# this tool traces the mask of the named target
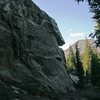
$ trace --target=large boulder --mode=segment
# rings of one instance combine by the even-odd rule
[[[67,72],[63,50],[58,47],[62,45],[63,45],[64,41],[61,35],[56,23],[54,19],[50,17],[30,0],[0,0],[0,100],[32,100],[33,96],[40,95],[49,96],[53,96],[61,94],[65,94],[70,91],[74,90],[72,82]]]

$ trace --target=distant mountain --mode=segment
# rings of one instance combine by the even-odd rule
[[[75,53],[75,46],[78,41],[78,47],[80,51],[80,54],[82,54],[84,50],[85,44],[84,46],[85,42],[85,39],[81,40],[79,40],[72,45],[67,49],[64,51],[66,59],[69,52],[69,48],[72,47],[72,48]],[[100,48],[98,48],[96,46],[95,40],[93,39],[87,39],[91,45],[92,49],[93,48],[97,48],[98,51],[100,52]]]

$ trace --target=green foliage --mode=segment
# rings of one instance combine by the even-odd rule
[[[67,57],[67,64],[69,72],[76,71],[77,74],[79,78],[79,83],[83,83],[84,75],[84,71],[82,65],[81,58],[79,52],[79,50],[77,45],[76,43],[76,47],[75,45],[76,49],[75,52],[76,50],[75,55],[73,50],[71,46],[70,48],[69,53]]]
[[[81,56],[78,48],[78,44],[77,42],[75,48],[74,52],[71,46],[69,52],[69,53],[67,57],[67,64],[69,72],[76,71],[77,74],[79,78],[79,84],[82,85],[80,84],[84,83],[84,79],[86,79],[85,83],[86,82],[90,82],[95,85],[99,85],[100,87],[100,52],[98,52],[97,48],[92,48],[91,46],[93,45],[91,44],[90,43],[86,38],[84,45],[85,45],[84,48],[83,54]]]
[[[67,61],[68,71],[70,72],[74,70],[75,68],[75,57],[72,47],[70,47],[68,56],[67,57]]]
[[[84,69],[87,79],[87,80],[91,80],[92,84],[97,84],[95,85],[99,84],[100,87],[100,52],[99,55],[96,51],[95,53],[95,50],[90,50],[92,49],[88,47],[91,47],[89,46],[85,48],[83,56],[83,63]],[[100,46],[100,0],[75,0],[79,3],[80,2],[87,1],[90,8],[90,11],[93,12],[93,18],[96,23],[94,31],[94,33],[91,33],[89,36],[93,38],[97,37],[95,38],[97,39],[96,42],[97,46]]]
[[[100,23],[96,22],[95,29],[95,36],[97,37],[97,41],[96,42],[98,47],[100,44]]]
[[[76,45],[76,68],[79,79],[79,82],[82,83],[83,83],[84,77],[84,70],[83,69],[81,60],[78,47],[78,42]]]
[[[83,66],[85,74],[87,80],[90,80],[91,74],[91,47],[87,39],[86,38],[85,42],[84,46],[85,45],[84,51],[82,57]]]
[[[86,38],[84,52],[82,58],[83,66],[86,78],[86,82],[91,82],[91,83],[96,85],[99,84],[100,86],[100,53],[96,50],[98,49],[92,49],[91,47],[91,43],[90,45],[88,41]]]
[[[91,66],[91,71],[92,75],[91,80],[92,84],[97,85],[99,85],[100,87],[100,57],[98,55],[97,50],[96,53],[94,49],[92,52]]]
[[[89,5],[90,9],[90,11],[94,13],[93,18],[95,21],[97,26],[97,23],[100,27],[100,0],[75,0],[79,3],[80,2],[87,1]],[[90,36],[94,38],[95,36],[97,39],[96,43],[98,47],[99,45],[100,47],[100,28],[99,26],[96,30],[95,28],[94,34],[93,32]]]

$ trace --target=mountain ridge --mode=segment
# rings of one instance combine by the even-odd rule
[[[72,48],[75,53],[75,46],[78,42],[78,47],[81,55],[84,51],[85,43],[86,39],[82,39],[77,41],[76,42],[69,47],[69,48],[64,51],[66,59],[69,52],[70,47],[72,47]],[[100,52],[100,48],[95,46],[97,45],[96,44],[94,39],[87,39],[90,44],[92,48],[96,48],[98,51],[99,52]]]

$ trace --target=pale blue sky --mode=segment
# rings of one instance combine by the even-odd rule
[[[78,6],[77,2],[74,1],[76,0],[33,0],[37,5],[49,15],[55,19],[57,23],[63,37],[66,43],[62,48],[65,50],[67,48],[75,42],[80,39],[85,39],[83,38],[88,37],[89,33],[91,33],[94,27],[94,23],[92,19],[91,20],[92,15],[93,14],[89,12],[89,8],[86,2],[80,3]]]

